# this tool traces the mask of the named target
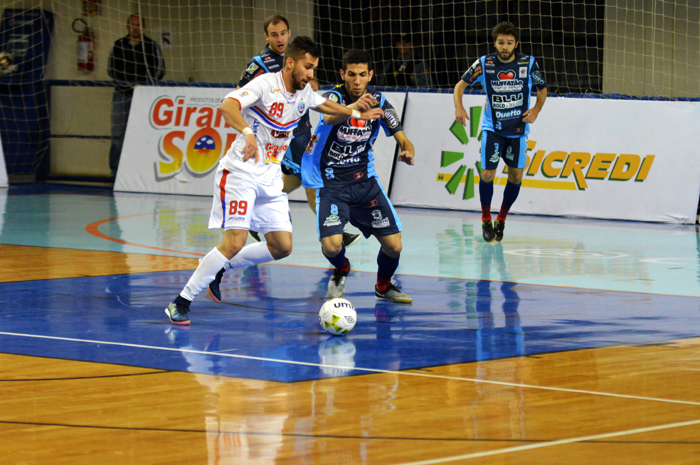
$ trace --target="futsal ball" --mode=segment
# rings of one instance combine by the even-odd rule
[[[329,333],[333,335],[344,335],[350,332],[355,326],[357,319],[357,315],[354,306],[348,300],[340,298],[334,298],[324,303],[319,312],[319,321],[322,328]]]

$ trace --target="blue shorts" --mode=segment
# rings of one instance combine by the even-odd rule
[[[343,228],[348,221],[360,230],[366,239],[369,235],[384,236],[401,232],[401,223],[391,202],[376,178],[371,178],[346,186],[335,188],[325,187],[317,190],[317,219],[319,239],[343,233]]]
[[[482,169],[490,170],[494,170],[498,167],[499,159],[502,158],[507,166],[515,168],[525,168],[526,164],[526,151],[528,143],[528,136],[522,136],[511,138],[498,135],[490,131],[485,131],[482,139],[481,152],[481,161]]]
[[[281,168],[283,173],[289,175],[293,175],[301,179],[301,163],[302,157],[312,136],[312,131],[307,131],[296,136],[292,139],[281,163]]]

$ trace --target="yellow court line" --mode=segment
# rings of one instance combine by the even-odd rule
[[[575,182],[571,181],[557,181],[545,180],[523,179],[522,182],[522,186],[524,187],[540,189],[561,190],[578,190]],[[453,175],[449,173],[438,173],[436,177],[436,181],[443,182],[449,181]],[[508,177],[494,177],[494,185],[506,185]],[[463,175],[460,181],[462,184],[466,182],[466,175]],[[478,184],[480,177],[475,175],[474,180],[475,184]]]

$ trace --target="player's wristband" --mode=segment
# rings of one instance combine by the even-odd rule
[[[244,136],[251,135],[255,134],[254,133],[249,127],[245,127],[241,132]]]
[[[352,110],[351,118],[359,119],[361,116],[361,112],[355,109]]]

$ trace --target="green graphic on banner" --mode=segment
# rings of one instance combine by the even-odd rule
[[[468,136],[466,128],[455,120],[449,130],[457,139],[463,145],[468,145],[470,141],[470,137],[481,141],[483,135],[479,131],[482,108],[481,106],[470,107],[469,134]],[[455,195],[460,184],[466,172],[466,176],[464,180],[465,187],[463,195],[463,200],[468,200],[474,197],[474,168],[467,169],[466,165],[460,165],[457,170],[445,185],[446,190],[452,195]],[[446,167],[463,159],[465,154],[463,152],[447,151],[442,151],[440,159],[440,167]],[[476,161],[476,166],[480,175],[480,162]],[[438,180],[442,180],[442,175],[439,175]]]

